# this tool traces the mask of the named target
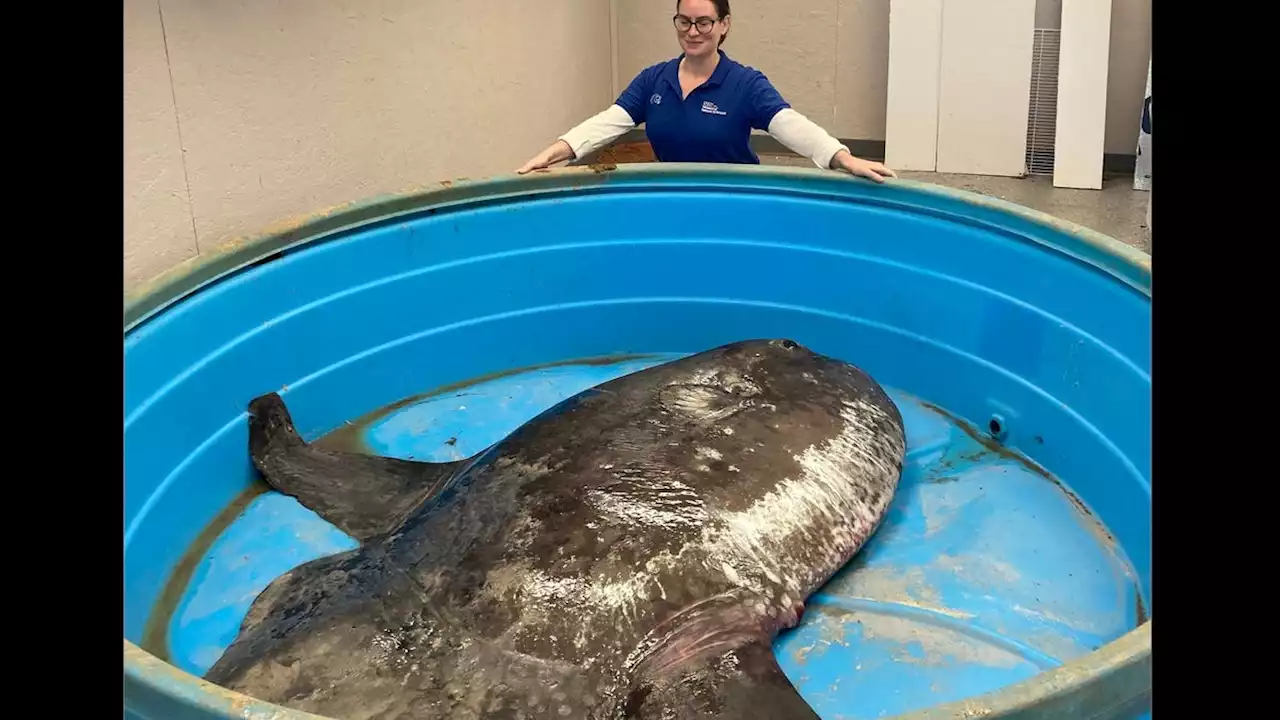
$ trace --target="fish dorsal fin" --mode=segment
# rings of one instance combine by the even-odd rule
[[[271,488],[295,498],[303,505],[360,542],[393,530],[407,514],[419,506],[470,460],[443,463],[421,462],[322,449],[307,443],[298,435],[284,401],[276,392],[253,399],[249,408],[249,445],[253,463]]]

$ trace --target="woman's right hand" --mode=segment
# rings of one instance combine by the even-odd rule
[[[574,154],[570,146],[563,140],[557,140],[556,142],[529,160],[517,170],[517,174],[525,174],[534,170],[544,169],[555,163],[574,158]]]

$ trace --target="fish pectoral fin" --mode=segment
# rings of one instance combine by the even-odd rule
[[[249,407],[249,445],[252,462],[268,485],[277,491],[295,498],[303,505],[360,542],[390,531],[410,512],[438,492],[467,460],[445,463],[420,462],[321,449],[305,442],[297,433],[286,405],[276,392],[253,399]]]
[[[760,637],[712,654],[700,654],[689,661],[664,668],[660,673],[641,675],[623,699],[622,717],[632,720],[692,720],[696,719],[733,720],[821,720],[816,713],[800,695],[778,665],[768,638]]]

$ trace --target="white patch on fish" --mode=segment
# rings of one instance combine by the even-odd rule
[[[702,460],[720,460],[723,458],[722,453],[712,448],[704,447],[699,447],[695,449],[695,458]]]
[[[677,479],[663,478],[646,478],[642,477],[629,478],[629,482],[606,486],[591,490],[587,495],[587,502],[606,519],[611,519],[621,523],[662,527],[670,529],[698,528],[704,525],[709,516],[700,494],[691,487]]]
[[[876,429],[892,426],[882,408],[860,399],[845,402],[841,414],[845,427],[820,447],[811,446],[794,457],[801,468],[800,478],[784,478],[775,488],[743,511],[723,515],[724,526],[706,533],[706,544],[727,565],[737,557],[761,568],[772,582],[781,582],[792,595],[805,596],[825,577],[815,577],[815,572],[844,564],[850,549],[859,546],[871,534],[893,496],[894,483],[899,470],[894,461],[904,452],[904,439],[900,434]],[[865,487],[868,495],[879,495],[874,505],[853,491],[859,486]],[[795,548],[804,548],[810,562],[794,563]]]

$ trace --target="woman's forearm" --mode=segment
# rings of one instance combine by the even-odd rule
[[[569,144],[563,139],[558,139],[544,151],[543,160],[545,164],[550,165],[573,159],[575,156],[573,151]]]
[[[561,159],[581,158],[606,146],[636,126],[629,113],[619,105],[615,104],[581,123],[560,137],[570,155]]]
[[[848,152],[848,148],[815,123],[793,109],[787,108],[778,112],[771,121],[768,127],[769,134],[791,150],[804,157],[808,157],[820,168],[831,169],[833,159],[842,150]]]

